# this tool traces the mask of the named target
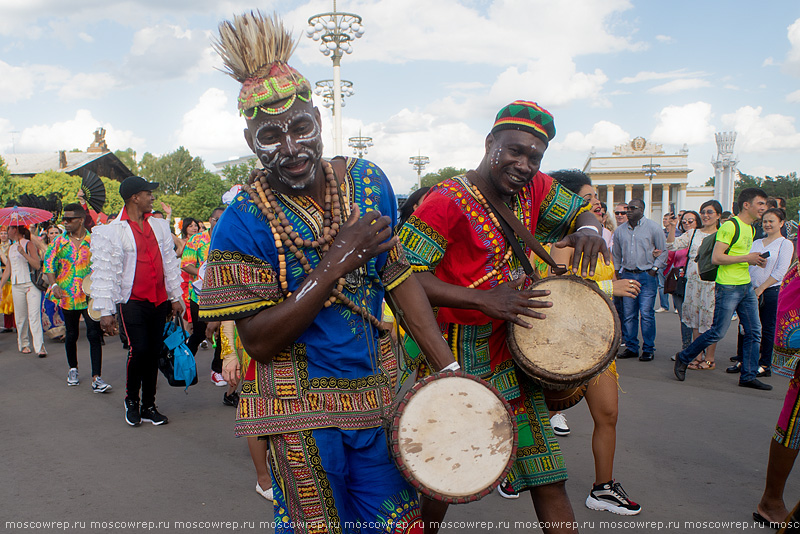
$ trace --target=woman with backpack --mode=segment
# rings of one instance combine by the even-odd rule
[[[705,238],[715,233],[719,227],[721,215],[723,211],[720,203],[714,199],[702,204],[699,212],[702,228],[687,231],[675,239],[676,219],[672,219],[669,224],[669,233],[667,237],[667,250],[674,250],[688,249],[686,273],[686,285],[682,310],[682,322],[693,330],[694,339],[711,327],[713,323],[715,303],[715,281],[707,282],[700,279],[695,260],[700,246]],[[715,366],[715,354],[716,344],[712,344],[689,364],[688,369],[701,370],[713,370]]]

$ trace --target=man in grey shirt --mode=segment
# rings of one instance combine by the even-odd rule
[[[627,349],[617,358],[632,358],[639,357],[639,361],[650,361],[654,358],[656,330],[654,304],[658,288],[658,271],[664,269],[667,262],[666,240],[662,229],[659,224],[643,216],[645,205],[641,199],[633,199],[627,206],[627,223],[619,226],[614,233],[612,252],[614,265],[620,279],[635,279],[641,284],[641,291],[637,297],[623,297],[622,332]],[[640,357],[638,335],[640,314],[642,335],[642,352]],[[658,257],[653,256],[656,249],[662,251]]]

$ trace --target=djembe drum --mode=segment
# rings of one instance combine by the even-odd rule
[[[550,295],[541,299],[553,302],[553,307],[541,310],[547,317],[541,320],[520,316],[533,327],[529,329],[508,323],[508,345],[515,361],[525,374],[543,387],[548,408],[554,411],[563,410],[579,402],[582,398],[589,380],[603,372],[614,359],[620,343],[620,323],[612,302],[599,288],[595,282],[575,276],[559,276],[542,279],[531,285],[530,289],[551,291]]]
[[[430,498],[454,504],[470,502],[484,497],[500,484],[510,470],[516,455],[517,431],[512,409],[496,389],[482,380],[459,371],[447,371],[428,376],[414,385],[400,402],[396,411],[390,431],[390,450],[401,473],[418,491]]]

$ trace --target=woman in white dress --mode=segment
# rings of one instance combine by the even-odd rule
[[[723,210],[721,204],[715,200],[704,202],[699,210],[702,228],[684,233],[676,239],[675,234],[675,220],[671,220],[667,242],[667,250],[689,249],[686,270],[687,281],[682,310],[682,322],[693,330],[693,337],[696,338],[711,327],[713,323],[715,303],[715,281],[707,282],[700,279],[695,260],[700,246],[703,240],[717,231]],[[689,364],[688,369],[705,370],[711,370],[715,368],[715,354],[716,344],[710,346],[693,361]]]

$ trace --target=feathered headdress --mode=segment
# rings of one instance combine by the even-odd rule
[[[239,112],[249,118],[255,117],[259,110],[269,114],[279,114],[289,109],[297,98],[308,102],[311,97],[311,89],[309,81],[287,63],[297,44],[276,14],[267,17],[259,11],[234,16],[233,21],[224,21],[219,26],[219,38],[212,43],[214,48],[223,60],[225,73],[242,83],[238,104]]]

